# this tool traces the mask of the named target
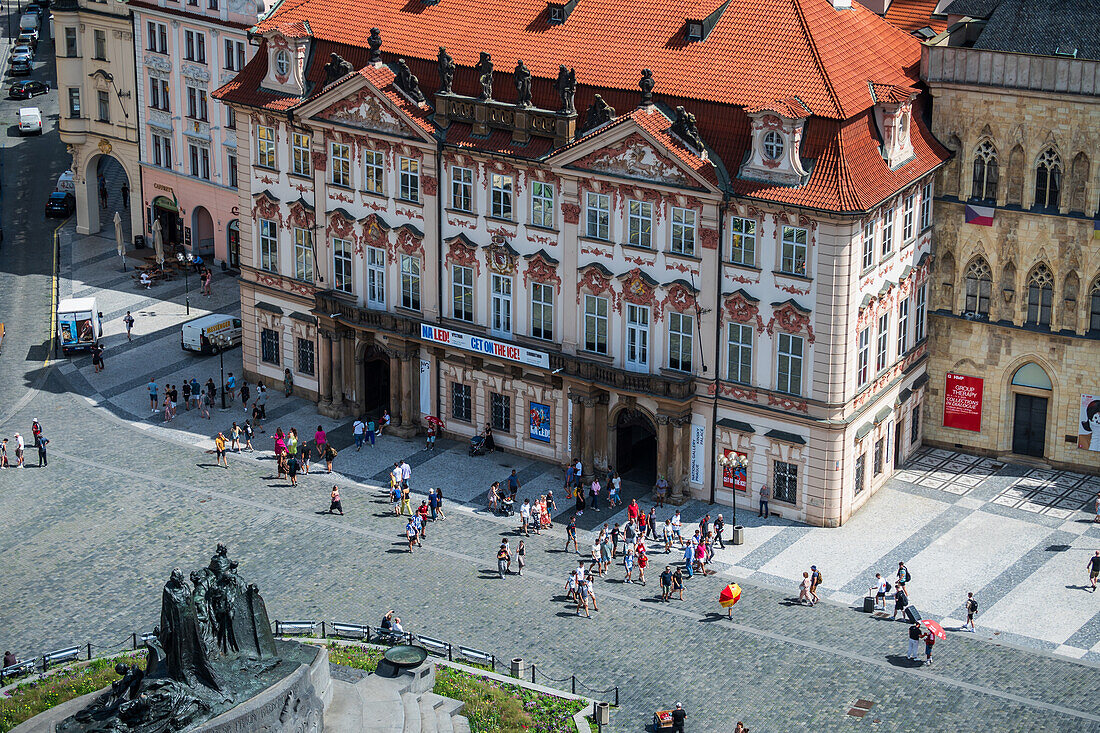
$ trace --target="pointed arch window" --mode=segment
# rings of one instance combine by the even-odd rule
[[[992,285],[991,270],[984,258],[978,257],[969,265],[965,279],[965,312],[973,313],[984,318],[988,318]]]
[[[997,151],[991,142],[987,140],[981,143],[976,149],[973,165],[973,172],[971,198],[978,200],[991,202],[996,200],[999,174]]]
[[[1089,330],[1092,332],[1100,332],[1100,276],[1093,283],[1090,292],[1090,307]]]
[[[1051,312],[1053,296],[1053,276],[1046,264],[1041,264],[1032,271],[1028,281],[1027,324],[1035,326],[1049,327],[1051,320]]]
[[[1039,156],[1036,164],[1035,195],[1035,206],[1040,208],[1053,209],[1058,209],[1061,188],[1062,168],[1060,157],[1053,148],[1049,148]]]

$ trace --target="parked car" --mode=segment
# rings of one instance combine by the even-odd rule
[[[42,120],[41,111],[36,107],[24,107],[19,109],[19,131],[20,135],[29,134],[42,134]]]
[[[72,214],[75,207],[75,197],[69,192],[54,191],[49,197],[45,207],[45,215],[48,217],[66,217]]]
[[[9,90],[8,98],[13,99],[27,99],[38,95],[47,94],[50,89],[49,85],[45,83],[33,80],[13,82]]]
[[[32,51],[36,51],[38,40],[37,33],[23,33],[16,39],[16,45],[26,45],[30,47]]]
[[[10,56],[12,61],[23,60],[29,61],[33,60],[34,53],[28,44],[20,44],[13,47]]]
[[[13,76],[26,76],[31,74],[32,70],[31,62],[29,60],[21,59],[12,61],[10,67],[10,74]]]

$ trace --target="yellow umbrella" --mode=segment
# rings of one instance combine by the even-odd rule
[[[739,586],[735,583],[731,583],[722,590],[719,595],[719,602],[721,606],[727,609],[729,618],[732,618],[732,607],[740,600],[742,592]]]

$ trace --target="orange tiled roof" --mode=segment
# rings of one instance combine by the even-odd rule
[[[871,89],[872,95],[876,102],[880,102],[903,103],[907,101],[920,91],[914,87],[870,82],[869,84]]]
[[[472,70],[482,50],[491,54],[498,72],[510,72],[520,58],[537,78],[555,79],[559,63],[576,68],[579,85],[635,90],[642,68],[652,68],[658,94],[746,106],[796,97],[815,115],[839,119],[852,117],[872,104],[866,85],[869,79],[898,84],[916,83],[920,52],[918,40],[887,24],[857,2],[851,10],[837,11],[828,0],[749,0],[729,5],[706,40],[688,44],[683,38],[684,18],[695,14],[696,4],[687,0],[640,0],[626,7],[618,0],[581,0],[563,25],[549,25],[546,0],[447,0],[431,6],[422,0],[302,0],[284,5],[256,27],[263,32],[306,21],[315,38],[365,48],[370,27],[381,28],[384,53],[434,62],[439,44],[445,45],[458,66],[456,89],[472,81]],[[435,74],[422,80],[434,85]]]
[[[549,138],[534,136],[526,143],[513,142],[511,132],[495,129],[487,135],[475,135],[470,124],[453,121],[443,133],[445,143],[462,148],[474,149],[480,151],[530,159],[541,159],[553,149],[553,140]]]
[[[947,17],[932,17],[939,0],[892,0],[884,16],[889,23],[900,29],[911,33],[927,26],[939,33],[947,28]]]
[[[778,112],[790,119],[797,119],[809,117],[812,113],[797,97],[781,100],[776,100],[769,102],[755,105],[746,108],[745,112],[751,115],[767,110]]]

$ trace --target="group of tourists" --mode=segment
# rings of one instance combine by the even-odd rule
[[[0,468],[27,468],[26,453],[28,442],[20,433],[15,432],[12,439],[13,455],[10,459],[8,454],[9,440],[6,436],[0,442]],[[33,419],[31,430],[31,447],[37,448],[38,456],[38,467],[47,467],[47,446],[50,442],[42,433],[42,429],[38,419]]]

